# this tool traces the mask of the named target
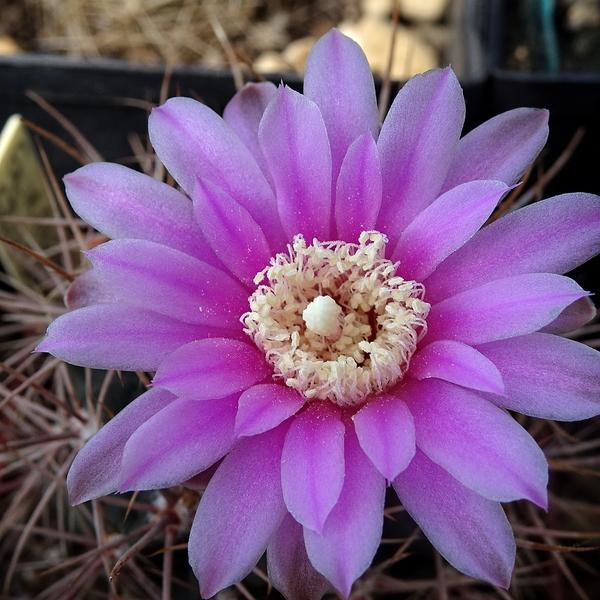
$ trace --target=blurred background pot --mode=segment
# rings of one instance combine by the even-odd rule
[[[550,135],[544,164],[548,167],[563,152],[580,127],[583,136],[571,156],[548,187],[546,195],[554,195],[575,190],[600,194],[600,179],[597,172],[597,164],[600,151],[600,4],[593,2],[526,0],[511,2],[504,0],[494,0],[491,23],[490,82],[490,111],[496,113],[521,106],[545,107],[550,110]],[[577,6],[590,8],[588,21],[574,21],[579,13],[572,10]]]

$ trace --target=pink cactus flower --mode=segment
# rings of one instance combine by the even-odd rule
[[[149,128],[152,145],[181,190],[116,164],[91,164],[66,177],[67,194],[76,213],[112,239],[87,253],[94,267],[75,281],[68,298],[72,311],[54,321],[38,348],[71,363],[99,369],[156,371],[151,388],[106,424],[82,449],[69,472],[68,487],[73,504],[115,492],[156,489],[180,484],[213,468],[190,533],[189,558],[205,598],[247,576],[265,550],[272,584],[292,600],[318,600],[331,586],[347,598],[354,582],[369,566],[381,540],[385,490],[391,484],[403,505],[438,551],[459,571],[503,587],[509,586],[515,555],[515,538],[500,503],[524,498],[546,508],[548,468],[542,450],[506,410],[568,422],[600,414],[600,354],[557,334],[575,329],[594,316],[589,294],[565,274],[600,250],[600,199],[587,193],[564,194],[518,210],[482,228],[497,205],[539,153],[547,137],[547,111],[525,108],[502,113],[460,139],[465,109],[462,90],[450,67],[415,76],[400,90],[382,126],[378,120],[373,79],[363,52],[335,29],[319,40],[309,57],[303,94],[267,83],[249,84],[230,101],[222,118],[196,100],[175,97],[151,112]]]

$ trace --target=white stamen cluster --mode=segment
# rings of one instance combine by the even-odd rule
[[[382,392],[403,377],[419,340],[426,331],[426,319],[430,306],[422,300],[424,289],[422,284],[395,276],[398,265],[384,258],[386,237],[378,232],[362,232],[357,245],[339,241],[306,243],[302,236],[296,236],[288,254],[279,254],[271,259],[271,264],[254,278],[258,288],[250,298],[250,311],[241,317],[246,330],[274,368],[274,375],[309,399],[328,400],[342,406],[361,405],[369,395]]]

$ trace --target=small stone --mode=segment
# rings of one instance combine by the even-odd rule
[[[316,41],[316,37],[308,36],[293,41],[283,50],[282,55],[283,60],[294,68],[299,73],[303,74],[306,67],[306,62],[309,54]]]
[[[280,53],[273,51],[268,51],[260,54],[253,63],[253,69],[258,72],[267,74],[276,73],[285,73],[293,70],[291,66],[283,59]]]
[[[520,63],[522,63],[529,59],[529,48],[525,45],[520,45],[515,48],[514,52],[514,56],[516,60]]]
[[[435,22],[441,20],[448,4],[448,0],[399,0],[399,8],[401,16],[408,20],[422,22]]]
[[[363,0],[361,3],[362,14],[374,17],[382,20],[389,19],[393,9],[394,0]]]
[[[397,81],[404,81],[416,74],[424,72],[439,66],[439,62],[435,50],[415,33],[406,27],[398,26],[396,30],[396,37],[391,75],[391,79]],[[361,46],[366,55],[373,72],[381,76],[385,76],[390,50],[390,46],[393,27],[391,23],[367,16],[355,23],[344,22],[340,24],[339,30],[353,39]]]
[[[0,36],[0,55],[6,55],[15,54],[21,52],[22,50],[16,41],[12,37],[6,36]]]
[[[579,31],[594,28],[600,26],[600,6],[596,0],[576,0],[568,9],[566,17],[567,28],[571,31]]]

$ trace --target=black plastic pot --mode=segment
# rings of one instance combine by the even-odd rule
[[[147,133],[147,116],[151,106],[159,103],[161,88],[165,79],[165,67],[144,65],[109,59],[79,59],[43,54],[23,54],[11,56],[0,56],[0,127],[13,113],[19,113],[26,119],[69,141],[69,137],[51,116],[25,95],[27,91],[35,92],[73,123],[106,160],[112,161],[131,156],[132,152],[127,137],[131,133],[138,133],[144,140]],[[236,91],[231,73],[228,69],[219,70],[196,67],[180,67],[172,69],[169,79],[169,96],[178,95],[195,97],[220,113]],[[466,131],[472,128],[488,117],[486,80],[484,72],[477,77],[467,77],[463,84],[468,107]],[[56,175],[61,176],[79,166],[74,159],[46,144]],[[302,78],[291,74],[269,78],[277,84],[282,80],[296,90],[302,90]],[[398,89],[398,84],[392,84],[390,99],[394,97]],[[378,92],[382,81],[376,81]]]
[[[550,111],[550,134],[543,158],[544,171],[548,169],[565,150],[579,129],[583,129],[584,135],[564,165],[544,190],[545,197],[572,192],[587,192],[600,194],[600,177],[598,171],[598,162],[600,155],[600,73],[547,72],[543,71],[528,72],[512,70],[507,67],[511,36],[510,29],[518,26],[509,10],[515,6],[509,4],[507,0],[495,0],[492,15],[490,66],[490,111],[496,113],[522,106],[546,108]],[[585,289],[595,293],[594,301],[597,305],[600,292],[600,256],[570,273]]]
[[[165,79],[165,67],[134,64],[119,60],[101,59],[87,60],[40,54],[24,54],[0,57],[0,125],[12,114],[19,113],[25,118],[68,141],[69,137],[53,118],[26,95],[27,90],[35,92],[73,123],[101,154],[105,160],[116,160],[133,154],[127,139],[129,133],[138,133],[144,140],[147,133],[147,116],[151,106],[159,102],[161,87]],[[235,86],[230,71],[195,68],[175,68],[170,76],[169,95],[186,95],[198,98],[216,110],[220,111],[235,92]],[[60,177],[79,165],[62,151],[55,151],[48,145],[53,166]],[[291,86],[299,87],[300,82],[290,81]]]
[[[547,189],[547,195],[576,191],[584,191],[600,194],[600,178],[598,174],[598,158],[600,154],[600,73],[546,72],[542,71],[528,72],[512,70],[507,67],[508,43],[511,38],[510,29],[519,26],[508,12],[509,4],[506,0],[495,0],[494,14],[492,18],[490,66],[490,110],[495,113],[522,106],[547,108],[550,112],[550,137],[544,162],[547,169],[566,147],[580,127],[585,130],[584,136],[571,157]]]

